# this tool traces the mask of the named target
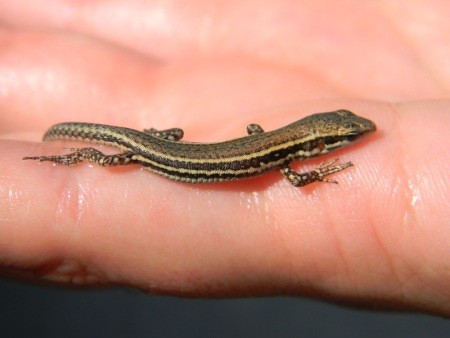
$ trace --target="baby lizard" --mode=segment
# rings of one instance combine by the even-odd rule
[[[69,122],[53,125],[44,135],[43,140],[64,139],[77,140],[114,146],[123,149],[122,153],[107,156],[93,147],[73,148],[70,154],[63,155],[23,157],[24,160],[50,161],[58,164],[73,165],[86,159],[102,166],[112,166],[138,164],[151,171],[177,181],[192,183],[201,183],[219,181],[227,181],[255,176],[277,167],[293,186],[303,186],[318,181],[338,183],[325,177],[353,165],[351,162],[336,164],[337,160],[324,164],[311,171],[298,173],[291,169],[289,165],[292,161],[298,159],[303,160],[324,154],[353,142],[365,135],[376,130],[376,126],[372,121],[358,116],[347,110],[339,110],[330,112],[313,114],[279,129],[266,132],[257,124],[250,124],[247,128],[248,136],[218,143],[197,143],[180,141],[184,134],[182,129],[176,128],[164,130],[149,129],[142,132],[128,128],[89,123]]]

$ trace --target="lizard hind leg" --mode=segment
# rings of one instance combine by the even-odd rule
[[[162,139],[174,141],[178,141],[182,139],[184,135],[184,133],[183,129],[179,128],[173,128],[162,130],[158,130],[154,128],[149,128],[151,129],[144,129],[144,132],[154,136]]]
[[[260,125],[256,124],[249,124],[247,127],[247,131],[248,135],[253,135],[257,134],[264,133],[264,131],[262,127]]]
[[[57,164],[61,164],[71,166],[79,163],[86,159],[90,162],[98,164],[102,166],[111,166],[126,165],[136,163],[138,163],[133,157],[135,154],[131,152],[124,152],[119,154],[107,155],[94,148],[88,147],[84,148],[68,148],[73,152],[69,154],[63,155],[38,156],[26,157],[22,158],[25,160],[30,160],[49,161]]]

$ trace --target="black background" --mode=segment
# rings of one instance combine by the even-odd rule
[[[437,317],[425,315],[362,311],[345,308],[330,304],[299,298],[280,297],[273,298],[216,300],[194,299],[184,299],[171,297],[149,296],[135,290],[118,288],[102,290],[68,290],[23,284],[1,278],[0,283],[0,337],[7,337],[311,337],[450,337],[450,321]]]

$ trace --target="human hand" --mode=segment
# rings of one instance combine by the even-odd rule
[[[0,58],[0,102],[2,113],[0,152],[0,262],[5,268],[25,270],[41,278],[79,284],[118,284],[135,286],[149,292],[199,296],[243,296],[276,294],[305,295],[372,306],[400,308],[449,315],[449,180],[448,131],[449,124],[448,84],[448,23],[446,9],[421,5],[405,6],[355,2],[346,6],[332,1],[305,2],[300,5],[279,1],[222,3],[203,1],[180,3],[100,1],[83,3],[0,1],[2,26]],[[221,184],[193,185],[176,183],[135,167],[106,169],[85,164],[70,168],[20,161],[26,155],[63,153],[62,147],[73,143],[39,143],[40,136],[52,123],[75,120],[113,124],[141,129],[183,127],[186,141],[218,141],[245,135],[245,125],[255,122],[268,131],[315,112],[332,110],[345,107],[378,123],[378,132],[365,141],[330,156],[352,161],[356,166],[333,176],[340,185],[320,184],[298,189],[293,187],[276,172],[249,180]],[[318,165],[322,158],[295,165],[297,169]],[[261,110],[273,106],[283,107],[276,110]]]

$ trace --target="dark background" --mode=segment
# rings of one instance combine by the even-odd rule
[[[360,311],[300,298],[272,298],[219,300],[183,299],[170,297],[148,296],[132,289],[84,290],[68,290],[29,285],[0,279],[0,337],[206,337],[338,337],[450,337],[450,321],[440,318],[426,315]]]

